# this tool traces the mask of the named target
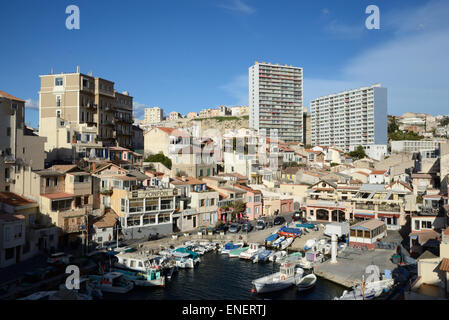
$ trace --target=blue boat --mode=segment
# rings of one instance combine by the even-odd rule
[[[301,235],[302,232],[301,231],[299,228],[289,228],[285,226],[281,228],[278,233],[279,235],[289,237],[293,237],[295,238]]]
[[[265,239],[265,240],[267,244],[267,245],[271,245],[273,241],[274,241],[279,237],[278,234],[273,234],[271,235]]]
[[[221,254],[228,254],[233,250],[243,247],[244,243],[235,243],[237,244],[231,243],[226,243],[224,247],[221,251]]]
[[[260,262],[264,262],[268,260],[268,258],[272,252],[271,250],[263,250],[254,256],[252,260],[253,260],[253,263]]]

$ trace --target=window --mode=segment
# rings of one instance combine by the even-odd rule
[[[54,185],[55,187],[58,186],[58,179],[56,176],[54,179]]]
[[[61,116],[61,110],[57,110],[56,113],[56,115],[59,119]]]
[[[81,115],[81,121],[84,122],[84,113],[82,110]]]
[[[11,178],[10,177],[9,172],[9,168],[5,168],[5,179]]]
[[[61,77],[57,78],[55,78],[55,86],[63,86],[63,78]]]
[[[30,214],[29,217],[29,224],[30,226],[34,225],[34,214]]]
[[[50,185],[50,178],[46,178],[46,187],[49,187]]]
[[[8,248],[10,249],[5,249],[5,260],[8,260],[13,258],[14,256],[14,249],[16,248]]]
[[[61,106],[61,96],[56,96],[56,106],[59,106],[57,107]]]
[[[9,241],[11,239],[10,228],[11,227],[5,227],[4,232],[4,241]]]
[[[7,136],[11,136],[11,129],[12,128],[8,127],[6,129],[6,134]]]

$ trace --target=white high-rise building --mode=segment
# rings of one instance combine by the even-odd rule
[[[372,86],[347,91],[318,98],[311,101],[311,141],[312,145],[328,146],[337,146],[347,151],[352,147],[356,147],[360,145],[384,145],[388,144],[387,131],[388,120],[387,119],[387,89],[380,86],[380,83]]]
[[[258,130],[265,129],[267,136],[270,136],[270,130],[277,129],[279,139],[286,141],[290,141],[303,142],[303,69],[298,67],[267,63],[260,63],[256,61],[254,65],[249,68],[249,88],[250,128]]]

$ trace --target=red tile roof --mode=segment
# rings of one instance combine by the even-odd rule
[[[25,198],[21,196],[11,192],[1,192],[0,195],[0,202],[6,203],[6,204],[14,206],[22,206],[32,204],[37,204],[37,202]]]
[[[0,96],[2,96],[11,100],[22,102],[26,102],[25,101],[15,97],[5,92],[0,90]]]
[[[50,199],[59,199],[72,198],[76,195],[63,192],[58,192],[60,193],[45,194],[41,194],[41,196]]]
[[[370,173],[373,174],[378,175],[382,175],[386,173],[388,171],[384,170],[374,170]]]

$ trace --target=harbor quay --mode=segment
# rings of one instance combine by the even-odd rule
[[[372,271],[367,272],[367,266],[376,266],[379,268],[379,272],[382,273],[386,270],[392,271],[398,267],[390,261],[394,251],[385,249],[379,249],[363,251],[359,249],[347,248],[343,253],[337,257],[337,263],[333,263],[329,260],[315,266],[314,273],[318,276],[348,288],[350,288],[361,282],[363,276],[366,278],[370,275]]]

